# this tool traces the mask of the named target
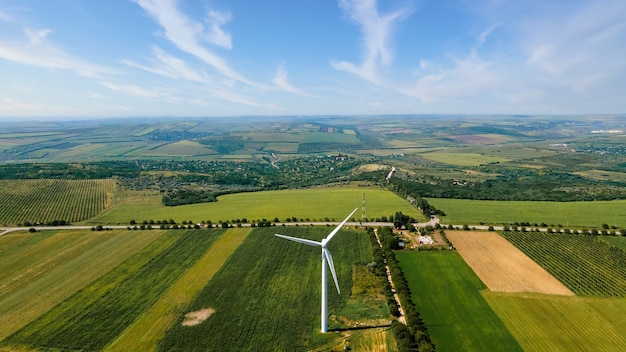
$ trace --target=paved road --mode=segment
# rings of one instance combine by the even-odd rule
[[[67,230],[90,229],[97,225],[67,225],[65,226],[39,226],[17,227],[0,227],[0,236],[15,231],[27,231],[31,228],[34,228],[38,230]],[[337,225],[341,222],[286,222],[284,223],[276,223],[276,227],[283,226],[327,226]],[[359,222],[347,222],[345,226],[368,226],[372,227],[393,226],[393,222],[367,222],[363,223]],[[433,217],[430,221],[422,223],[413,224],[417,227],[435,226],[439,222],[439,218]],[[101,225],[105,228],[116,229],[125,229],[129,226],[134,226],[136,225]],[[252,224],[242,224],[243,227],[248,227]],[[152,225],[154,229],[158,229],[158,225],[153,225]],[[488,226],[481,226],[486,230]],[[140,226],[142,224],[137,224],[136,226]]]

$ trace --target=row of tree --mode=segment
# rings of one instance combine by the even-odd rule
[[[377,229],[382,248],[377,245],[375,246],[381,250],[374,250],[373,255],[375,260],[382,260],[377,267],[383,266],[385,259],[390,271],[396,293],[401,301],[405,316],[406,321],[406,325],[396,322],[392,323],[392,330],[396,338],[399,351],[407,351],[430,352],[434,351],[435,347],[429,335],[425,324],[416,308],[411,296],[411,292],[404,274],[395,257],[393,250],[393,246],[398,240],[389,227],[381,227]],[[387,300],[393,313],[399,315],[397,304],[391,293],[391,287],[386,288]],[[372,241],[376,241],[374,230],[368,228],[368,232]],[[384,267],[376,270],[379,275],[385,270]]]

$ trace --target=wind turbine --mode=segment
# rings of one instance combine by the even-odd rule
[[[329,235],[320,242],[278,234],[276,236],[297,242],[312,246],[317,246],[321,247],[322,257],[322,267],[321,284],[322,288],[321,297],[321,332],[325,334],[328,330],[328,311],[327,288],[327,272],[326,268],[327,262],[333,277],[334,282],[338,292],[340,295],[340,291],[336,274],[331,254],[327,248],[327,244],[357,210],[359,208],[355,208],[353,212],[349,215],[336,227],[329,234]]]

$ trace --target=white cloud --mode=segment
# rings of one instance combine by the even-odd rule
[[[207,40],[211,43],[228,49],[232,49],[232,41],[230,33],[225,32],[221,27],[223,25],[231,21],[232,17],[231,13],[226,13],[214,10],[210,10],[208,16],[207,21],[210,27],[209,33]]]
[[[547,75],[547,79],[553,84],[568,87],[580,92],[587,91],[618,76],[626,79],[626,63],[623,59],[626,54],[626,23],[623,16],[626,12],[626,1],[593,1],[577,7],[558,8],[566,15],[536,16],[525,21],[523,28],[527,35],[523,41],[524,49],[527,55],[527,63]]]
[[[27,28],[23,32],[29,40],[19,41],[0,41],[0,57],[13,62],[45,68],[52,69],[61,69],[71,71],[83,76],[94,78],[101,78],[108,75],[117,73],[114,70],[90,63],[66,53],[57,47],[48,40],[48,36],[53,32],[49,29],[42,29],[38,30]]]
[[[10,22],[12,20],[10,16],[1,10],[0,11],[0,20],[7,22]]]
[[[218,35],[221,31],[218,25],[219,21],[213,20],[211,28],[217,28],[217,34],[209,35],[202,24],[186,16],[177,9],[175,0],[133,0],[139,5],[162,26],[165,31],[164,36],[181,50],[198,58],[213,67],[216,71],[225,76],[234,80],[250,85],[256,85],[234,69],[221,57],[215,54],[207,48],[202,45],[203,41],[225,44],[225,35]]]
[[[152,49],[153,55],[152,66],[142,65],[129,60],[123,60],[122,62],[127,65],[136,68],[173,79],[182,79],[197,82],[211,83],[211,77],[206,72],[193,69],[183,60],[173,56],[163,51],[160,47],[154,46]]]
[[[31,116],[35,115],[46,116],[51,115],[60,116],[64,116],[88,113],[88,109],[83,109],[75,106],[71,106],[52,105],[35,102],[30,102],[9,98],[2,98],[0,101],[0,114],[7,116]]]
[[[348,72],[354,74],[374,83],[380,83],[380,79],[378,71],[381,66],[389,66],[393,60],[393,53],[390,47],[391,36],[398,22],[403,19],[411,13],[411,9],[409,7],[396,10],[387,14],[379,14],[376,0],[340,0],[339,5],[352,21],[358,25],[363,35],[364,53],[364,58],[360,65],[345,61],[338,61],[332,60],[331,65],[337,70]]]
[[[181,102],[179,100],[173,98],[170,92],[164,91],[160,89],[148,89],[140,87],[136,85],[130,84],[117,84],[109,82],[101,82],[102,85],[114,91],[119,92],[138,97],[150,99],[164,99],[170,102],[175,103]]]
[[[478,95],[491,88],[498,86],[505,78],[503,74],[497,74],[493,63],[480,58],[476,53],[472,52],[467,58],[462,59],[452,58],[452,65],[439,65],[423,60],[420,63],[420,68],[413,73],[416,78],[416,82],[410,86],[400,90],[403,93],[421,100],[425,102],[433,102],[449,100],[462,100],[472,96]]]
[[[277,72],[273,82],[275,86],[284,91],[294,94],[304,96],[310,96],[298,88],[292,85],[288,80],[288,73],[284,66],[281,65],[277,67]]]

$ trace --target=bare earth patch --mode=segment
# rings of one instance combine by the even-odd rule
[[[446,235],[463,258],[490,290],[496,292],[527,292],[573,296],[574,293],[513,245],[495,232],[455,231],[447,231]]]
[[[183,322],[182,323],[183,326],[194,326],[199,324],[203,322],[215,312],[215,309],[211,308],[208,308],[196,311],[187,313]]]

